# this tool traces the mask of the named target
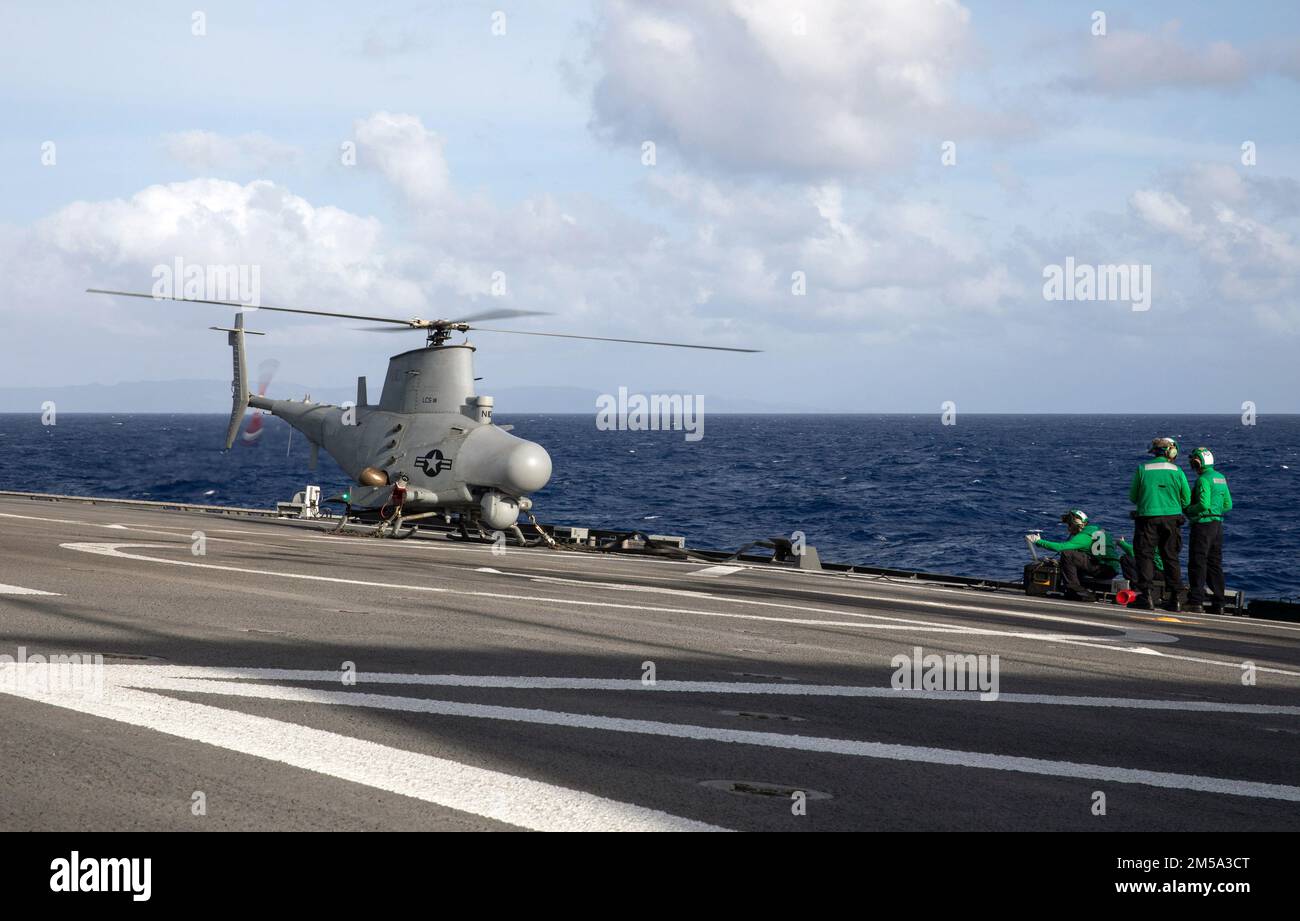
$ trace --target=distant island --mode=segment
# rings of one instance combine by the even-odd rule
[[[228,413],[230,409],[230,381],[183,379],[42,387],[0,388],[0,413],[40,413],[44,402],[53,401],[61,413]],[[481,392],[495,397],[497,414],[542,413],[595,413],[600,390],[592,388],[547,386],[494,388],[484,385]],[[706,411],[720,413],[806,413],[818,411],[806,406],[705,394]],[[314,401],[337,404],[355,398],[354,386],[313,387],[292,382],[274,382],[269,394],[274,397],[300,399],[308,393]],[[369,400],[378,403],[382,389],[382,379],[369,379]],[[680,392],[669,387],[664,393]]]

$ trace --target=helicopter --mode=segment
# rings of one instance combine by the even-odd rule
[[[756,354],[757,349],[479,327],[478,322],[526,316],[544,316],[544,312],[501,308],[452,319],[398,318],[195,298],[90,288],[89,293],[230,307],[237,310],[231,327],[208,327],[227,334],[233,357],[232,408],[224,446],[230,450],[249,407],[279,417],[308,439],[313,467],[322,448],[356,484],[336,499],[345,505],[339,529],[351,518],[378,523],[376,534],[406,537],[416,530],[400,526],[436,516],[458,523],[464,536],[470,530],[512,531],[521,543],[525,542],[517,523],[521,513],[536,525],[531,496],[549,482],[554,467],[544,447],[511,434],[511,427],[493,423],[494,398],[476,393],[473,358],[476,348],[468,339],[452,343],[453,334],[475,331]],[[425,333],[425,345],[390,357],[379,404],[369,403],[366,377],[358,377],[355,404],[336,405],[272,398],[249,392],[245,336],[266,334],[245,328],[245,312],[259,310],[365,321],[388,325],[361,327],[368,331]]]

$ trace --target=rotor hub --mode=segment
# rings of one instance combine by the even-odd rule
[[[460,322],[433,321],[427,325],[427,346],[436,347],[444,345],[455,331],[466,332],[470,329],[468,323]]]

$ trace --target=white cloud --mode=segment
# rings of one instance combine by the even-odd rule
[[[294,163],[301,157],[299,148],[276,141],[263,134],[254,132],[232,137],[205,130],[192,130],[166,134],[162,137],[167,154],[195,171],[230,170],[246,170],[261,171],[274,166]]]
[[[449,169],[443,153],[443,141],[433,132],[426,130],[417,116],[380,111],[355,123],[354,130],[358,145],[358,163],[363,166],[375,168],[413,204],[428,204],[443,195],[449,184]]]
[[[365,306],[377,313],[413,314],[425,300],[419,282],[392,268],[402,254],[389,248],[378,220],[326,206],[316,206],[270,181],[240,183],[211,178],[147,187],[129,198],[69,204],[13,237],[4,269],[11,285],[31,294],[11,306],[19,308],[19,316],[38,322],[98,320],[110,314],[102,299],[81,294],[86,286],[150,292],[155,265],[173,265],[176,258],[195,265],[243,265],[259,267],[263,301],[270,304],[315,305],[328,309]],[[154,323],[167,330],[193,326],[203,318],[189,311],[215,308],[135,305],[142,308],[129,322]]]
[[[1255,179],[1222,164],[1202,164],[1165,178],[1162,188],[1137,190],[1129,200],[1140,230],[1145,230],[1153,241],[1172,241],[1180,255],[1189,256],[1212,291],[1210,305],[1225,303],[1252,311],[1263,325],[1292,332],[1300,331],[1300,242],[1279,221],[1269,222],[1265,213],[1279,204],[1277,192],[1290,190],[1292,203],[1296,200],[1295,184],[1272,179]],[[1298,216],[1294,211],[1282,218]]]
[[[594,90],[594,129],[617,142],[639,144],[648,139],[703,162],[741,170],[772,170],[814,175],[852,174],[897,166],[913,157],[918,143],[962,123],[971,128],[976,119],[954,105],[954,76],[970,45],[969,12],[954,0],[831,0],[799,7],[780,0],[700,0],[687,4],[666,5],[645,0],[617,0],[603,7],[593,36],[592,57],[603,72]],[[805,16],[803,35],[795,16]]]
[[[1028,290],[1008,270],[998,250],[977,227],[941,203],[854,192],[832,182],[799,189],[785,187],[775,194],[770,187],[679,175],[652,178],[652,187],[693,229],[693,239],[672,241],[670,253],[684,290],[708,291],[708,305],[786,330],[818,330],[865,341],[892,341],[917,332],[941,338],[974,330],[989,317],[1010,309]],[[791,274],[804,272],[808,294],[793,296]]]
[[[1223,40],[1197,45],[1184,39],[1179,21],[1170,21],[1154,32],[1112,28],[1105,36],[1090,36],[1083,41],[1076,74],[1064,82],[1073,89],[1116,96],[1140,95],[1167,88],[1188,89],[1241,90],[1262,74],[1278,73],[1295,77],[1300,76],[1294,57],[1294,43],[1288,48],[1256,46],[1241,48]]]
[[[1175,235],[1191,243],[1204,238],[1205,228],[1194,219],[1190,208],[1172,194],[1160,190],[1142,189],[1135,192],[1131,197],[1131,203],[1138,216],[1151,227],[1157,230]]]
[[[38,325],[23,321],[31,338],[52,315],[66,326],[127,324],[143,338],[164,333],[189,344],[197,310],[143,305],[131,312],[79,294],[88,285],[148,291],[152,266],[181,257],[190,263],[261,264],[264,302],[401,316],[451,316],[485,306],[495,271],[504,273],[509,294],[501,305],[554,312],[558,317],[530,328],[649,338],[761,346],[781,336],[841,355],[854,344],[963,342],[984,350],[1032,327],[1056,329],[1068,319],[1041,303],[1041,266],[1070,253],[1096,261],[1147,261],[1163,241],[1179,256],[1194,251],[1211,284],[1162,270],[1159,310],[1175,303],[1204,304],[1203,291],[1256,309],[1258,323],[1284,327],[1293,321],[1298,248],[1282,223],[1268,218],[1264,202],[1300,202],[1295,190],[1224,167],[1204,167],[1136,191],[1115,243],[1102,231],[1045,246],[988,234],[988,225],[945,198],[871,191],[833,180],[804,185],[723,179],[654,169],[646,174],[651,203],[666,212],[663,221],[640,220],[592,197],[540,194],[509,205],[457,190],[447,177],[440,141],[413,115],[379,113],[357,123],[376,168],[412,206],[388,229],[378,219],[316,204],[269,180],[242,184],[213,178],[147,187],[129,198],[68,204],[26,231],[7,233],[0,266],[13,298]],[[281,359],[311,344],[310,360],[345,358],[360,347],[337,323],[294,320],[295,335],[274,343]],[[493,352],[538,348],[533,340],[495,340]],[[791,292],[792,272],[806,273],[808,293],[800,298]],[[436,153],[437,192],[431,192],[429,157]],[[195,347],[210,356],[210,344],[201,337]]]
[[[401,27],[371,28],[366,32],[360,47],[360,53],[366,57],[380,59],[431,51],[432,43],[428,36],[413,29],[408,23]]]

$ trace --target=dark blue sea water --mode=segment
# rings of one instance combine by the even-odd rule
[[[826,560],[1001,578],[1019,578],[1027,553],[1022,534],[1034,528],[1056,537],[1064,509],[1080,506],[1108,530],[1131,534],[1126,488],[1150,438],[1172,433],[1188,452],[1199,443],[1211,447],[1230,482],[1236,505],[1227,525],[1225,564],[1230,584],[1260,596],[1300,595],[1300,416],[1261,416],[1253,427],[1235,416],[960,416],[956,425],[943,426],[937,414],[920,416],[707,416],[703,440],[688,443],[681,432],[598,432],[592,415],[501,416],[521,436],[543,443],[554,459],[555,477],[535,499],[540,520],[686,535],[693,546],[732,548],[758,538],[802,530]],[[336,493],[347,479],[323,453],[317,473],[307,471],[308,443],[278,420],[270,420],[260,446],[221,451],[226,419],[219,415],[59,415],[56,426],[44,427],[36,415],[0,415],[0,488],[263,507],[288,498],[309,481]]]

